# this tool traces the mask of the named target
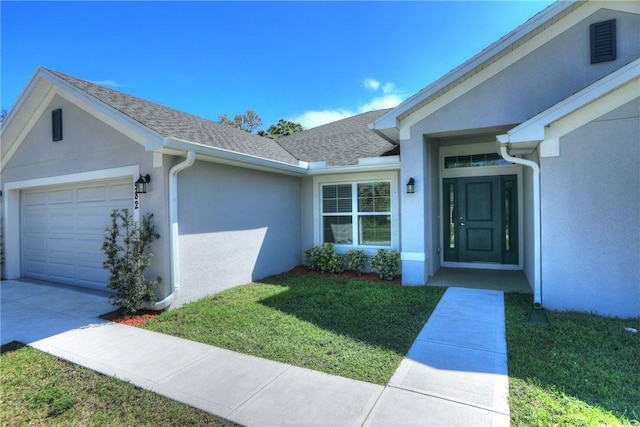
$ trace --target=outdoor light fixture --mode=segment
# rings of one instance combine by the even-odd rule
[[[411,194],[415,193],[415,183],[414,178],[410,178],[408,182],[407,183],[407,194]]]
[[[135,190],[136,194],[142,194],[147,193],[147,185],[150,181],[150,176],[148,173],[144,178],[141,174],[140,177],[135,183]]]

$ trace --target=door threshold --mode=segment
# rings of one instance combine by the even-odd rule
[[[461,262],[451,262],[443,261],[441,264],[442,267],[450,268],[471,269],[501,270],[511,271],[516,270],[523,270],[519,265],[511,264],[486,263],[474,262],[469,263]]]

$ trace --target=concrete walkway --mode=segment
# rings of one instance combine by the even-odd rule
[[[335,376],[242,354],[132,327],[105,322],[95,316],[112,310],[104,295],[22,281],[4,281],[0,284],[2,343],[18,340],[41,350],[102,373],[116,377],[243,425],[402,426],[418,426],[509,425],[508,390],[503,294],[499,291],[449,288],[387,386],[382,386]]]

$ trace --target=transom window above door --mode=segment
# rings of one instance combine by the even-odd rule
[[[512,165],[512,163],[506,160],[502,159],[500,155],[496,153],[484,153],[480,154],[458,155],[446,156],[444,159],[444,168],[447,169],[489,166],[505,166]]]
[[[322,184],[322,241],[337,244],[359,246],[390,247],[392,243],[392,214],[391,181],[375,181],[373,182],[358,182],[339,184]]]

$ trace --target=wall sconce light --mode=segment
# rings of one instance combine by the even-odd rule
[[[407,194],[411,194],[415,193],[415,183],[414,178],[410,178],[408,182],[407,183],[407,191],[406,189]]]
[[[136,194],[142,194],[147,193],[147,185],[150,181],[150,175],[148,174],[145,176],[140,175],[140,177],[135,183],[135,190]]]

